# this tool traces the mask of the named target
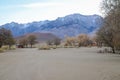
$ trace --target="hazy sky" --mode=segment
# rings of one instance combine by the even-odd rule
[[[100,10],[100,2],[103,0],[0,0],[0,25],[10,22],[15,21],[13,22],[24,23],[35,21],[46,20],[52,20],[57,18],[58,17],[62,17],[69,14],[78,13],[85,15],[91,15],[96,14],[101,15]]]

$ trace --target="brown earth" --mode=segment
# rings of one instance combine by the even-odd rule
[[[93,47],[95,48],[69,48],[67,49],[61,48],[53,50],[49,50],[43,51],[45,50],[39,50],[35,48],[33,49],[19,49],[11,51],[8,51],[0,54],[0,80],[120,80],[120,55],[114,54],[101,54],[96,52],[100,49]]]

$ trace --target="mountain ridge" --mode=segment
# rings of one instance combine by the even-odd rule
[[[38,21],[30,22],[32,23],[21,24],[14,22],[8,23],[4,25],[1,25],[0,27],[3,27],[7,29],[10,29],[15,37],[24,35],[30,33],[38,32],[43,33],[51,33],[61,38],[64,38],[64,36],[74,36],[78,35],[82,33],[88,34],[93,32],[99,28],[102,24],[103,22],[103,18],[101,16],[94,14],[96,15],[83,15],[76,13],[75,14],[71,14],[64,17],[58,17],[57,19],[53,20]]]

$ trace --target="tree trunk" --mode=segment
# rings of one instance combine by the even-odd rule
[[[2,46],[2,44],[0,44],[0,49]]]
[[[78,46],[81,47],[81,43],[79,43]]]
[[[11,45],[9,45],[9,49],[11,49]]]
[[[115,53],[115,49],[116,48],[112,47],[112,52]]]
[[[32,49],[32,45],[31,43],[31,47]]]
[[[28,46],[29,45],[25,45],[27,49]]]

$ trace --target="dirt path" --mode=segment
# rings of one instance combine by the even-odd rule
[[[62,49],[51,50],[47,50],[45,51],[34,49],[18,49],[16,50],[3,53],[0,54],[0,80],[120,80],[120,55],[110,54],[99,54],[95,52],[97,52],[97,48],[74,48],[64,49],[60,48]]]

